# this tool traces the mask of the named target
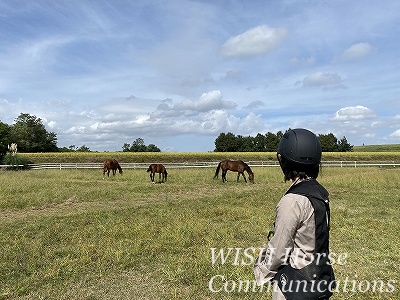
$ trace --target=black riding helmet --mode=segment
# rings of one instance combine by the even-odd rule
[[[321,159],[322,151],[320,142],[317,136],[309,130],[299,128],[297,129],[290,129],[285,133],[281,139],[278,147],[277,156],[283,172],[284,172],[286,176],[287,171],[305,172],[308,176],[317,178],[318,174],[319,166]]]

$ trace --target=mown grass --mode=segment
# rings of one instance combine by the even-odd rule
[[[400,144],[384,144],[380,145],[372,145],[354,146],[353,149],[354,151],[359,152],[400,152]]]
[[[124,175],[103,179],[101,170],[54,170],[0,171],[0,252],[0,299],[270,299],[270,293],[236,291],[212,293],[209,288],[210,279],[219,274],[229,280],[227,288],[232,288],[234,282],[253,280],[252,262],[241,253],[239,264],[235,264],[234,255],[224,264],[219,261],[212,265],[211,247],[216,249],[262,247],[273,222],[275,205],[288,186],[282,179],[281,171],[274,167],[258,167],[253,170],[256,176],[254,185],[235,182],[236,174],[228,173],[228,182],[223,185],[220,178],[213,180],[214,169],[170,169],[167,184],[151,184],[146,170],[125,170]],[[330,192],[332,215],[331,252],[349,254],[343,265],[334,264],[337,280],[348,281],[347,292],[336,293],[332,299],[396,299],[400,296],[398,283],[399,277],[400,250],[399,238],[400,196],[398,192],[399,170],[395,168],[343,168],[325,167],[319,179]],[[394,292],[351,292],[353,280],[364,289],[368,283],[378,279],[383,281],[396,280]],[[223,282],[215,280],[215,288],[223,287]]]

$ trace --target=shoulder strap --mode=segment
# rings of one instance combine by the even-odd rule
[[[325,188],[320,185],[314,178],[309,180],[305,180],[294,185],[292,185],[286,193],[286,194],[290,193],[302,195],[308,198],[312,205],[314,209],[315,222],[316,226],[315,231],[315,238],[316,242],[315,249],[315,253],[329,253],[329,238],[330,222],[330,218],[329,195]]]

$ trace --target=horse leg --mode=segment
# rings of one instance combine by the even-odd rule
[[[161,171],[159,174],[159,181],[161,184]]]
[[[240,175],[242,175],[244,179],[244,180],[247,184],[247,182],[246,178],[243,172],[238,172],[237,179],[237,183],[239,181]]]
[[[227,170],[223,170],[222,173],[222,181],[223,183],[227,181],[226,178],[226,176]]]
[[[154,173],[152,172],[151,171],[150,176],[151,182],[154,182]]]
[[[242,175],[244,179],[244,180],[247,184],[247,182],[246,178],[243,172]]]

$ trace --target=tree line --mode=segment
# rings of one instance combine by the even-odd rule
[[[8,146],[12,143],[17,143],[18,147],[18,152],[32,153],[37,152],[91,152],[90,148],[85,145],[78,147],[74,145],[60,148],[57,145],[57,134],[54,132],[48,132],[45,127],[41,119],[27,113],[22,113],[14,120],[14,124],[10,125],[0,121],[0,161],[7,154]],[[122,147],[122,152],[162,152],[155,144],[145,145],[143,138],[138,138],[131,144],[125,143]]]
[[[57,146],[57,137],[56,133],[47,131],[41,119],[26,113],[21,113],[15,120],[15,124],[9,125],[0,121],[0,156],[4,156],[8,149],[8,145],[12,143],[18,143],[18,152],[54,152],[59,150]]]
[[[273,152],[277,151],[280,140],[284,134],[280,130],[276,133],[268,132],[265,134],[258,133],[255,137],[249,136],[236,135],[230,132],[226,133],[221,133],[216,139],[214,143],[215,144],[215,148],[214,152]],[[318,134],[322,149],[323,152],[344,152],[353,151],[353,145],[350,145],[345,136],[339,139],[331,133],[327,134]]]
[[[161,152],[161,151],[157,146],[153,144],[145,145],[144,141],[145,140],[141,138],[137,138],[132,144],[124,143],[123,148],[122,146],[123,152]]]
[[[80,147],[72,146],[59,148],[57,145],[57,134],[54,132],[48,132],[45,127],[41,119],[27,113],[21,113],[15,120],[14,124],[9,125],[0,121],[0,159],[5,156],[8,150],[8,145],[14,143],[18,143],[18,152],[92,152],[86,145]],[[280,130],[276,133],[267,132],[266,134],[258,133],[255,137],[249,136],[236,135],[230,132],[226,133],[221,133],[215,140],[215,152],[272,152],[276,151],[280,140],[283,134]],[[353,150],[353,146],[348,143],[345,137],[339,139],[331,133],[327,134],[318,134],[323,152],[344,152]],[[143,139],[139,137],[130,144],[126,143],[122,147],[122,152],[161,152],[160,148],[153,144],[146,145]]]

